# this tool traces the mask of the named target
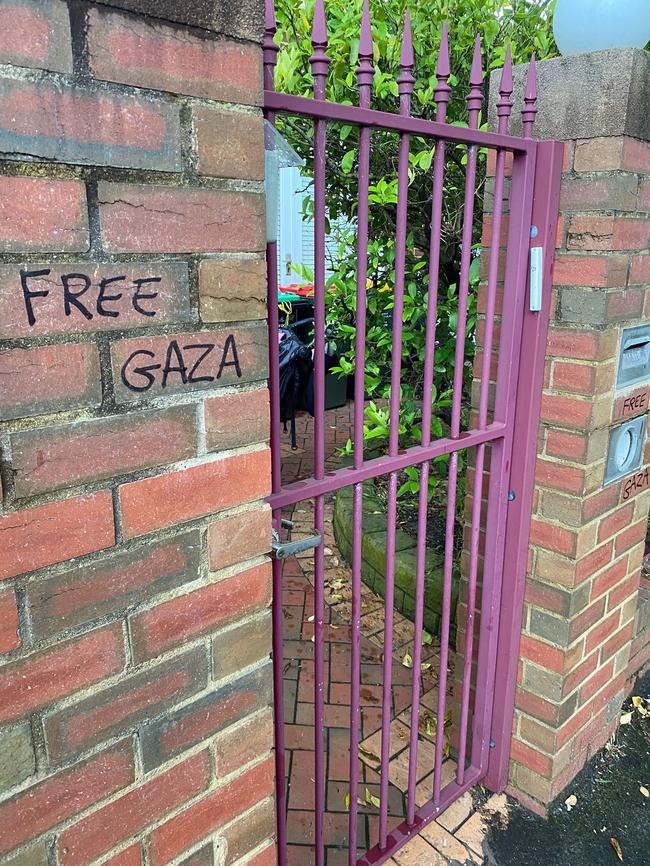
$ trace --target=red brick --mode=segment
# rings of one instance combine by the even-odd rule
[[[598,667],[599,656],[599,652],[594,652],[586,658],[568,675],[564,683],[563,692],[566,695],[570,694],[573,690],[585,681]]]
[[[520,646],[520,655],[524,658],[529,660],[547,669],[560,673],[564,673],[565,663],[565,654],[558,648],[535,638],[530,637],[522,634]]]
[[[613,551],[613,544],[611,541],[595,549],[581,559],[576,565],[575,573],[576,579],[576,583],[580,583],[597,572],[611,560]]]
[[[266,378],[268,354],[266,328],[258,324],[251,327],[223,328],[206,331],[149,337],[137,337],[112,342],[111,351],[116,400],[121,403],[169,394],[185,393],[252,382]],[[235,419],[231,419],[234,428],[238,425]]]
[[[240,259],[231,258],[222,260],[212,259],[203,259],[199,265],[199,298],[201,318],[203,322],[232,322],[266,318],[266,263],[261,259]]]
[[[605,488],[585,498],[583,502],[583,515],[585,520],[589,521],[609,510],[618,504],[621,491],[621,483],[609,485]]]
[[[239,192],[206,188],[190,188],[99,182],[98,191],[101,231],[104,247],[110,252],[167,252],[171,253],[236,251],[241,252],[261,252],[265,244],[265,208],[263,196],[255,192]]]
[[[277,855],[275,843],[271,843],[270,845],[254,856],[251,860],[247,862],[246,866],[277,866]]]
[[[549,723],[556,723],[558,718],[558,706],[544,699],[530,693],[518,687],[516,694],[516,707],[539,720]]]
[[[626,576],[628,567],[628,560],[625,556],[623,559],[617,561],[594,579],[592,584],[591,595],[591,600],[594,600],[621,581]]]
[[[22,177],[0,176],[0,252],[34,252],[38,251],[73,252],[86,251],[89,246],[88,219],[85,186],[81,181]]]
[[[89,344],[79,345],[66,344],[35,347],[29,349],[15,348],[0,353],[0,420],[27,417],[85,407],[93,407],[101,404],[102,394],[98,352],[96,346]]]
[[[266,563],[243,571],[231,577],[203,587],[191,593],[171,599],[131,618],[131,627],[134,652],[139,659],[151,657],[191,639],[215,630],[248,614],[267,607],[270,601],[270,567]]]
[[[21,645],[21,641],[19,631],[19,622],[15,591],[11,588],[0,592],[0,654],[6,653],[17,648]]]
[[[72,56],[69,17],[67,7],[56,0],[5,0],[0,7],[0,63],[61,72],[72,72]]]
[[[163,90],[201,98],[245,104],[261,104],[262,90],[261,52],[260,47],[226,40],[202,39],[186,30],[91,8],[88,18],[88,39],[91,71],[95,78],[157,90]]]
[[[598,541],[600,542],[615,535],[630,523],[634,512],[634,503],[629,504],[608,515],[601,520],[598,531]]]
[[[611,657],[630,641],[632,640],[634,629],[634,620],[631,620],[618,630],[608,641],[603,644],[601,651],[601,662],[605,661]]]
[[[574,555],[576,548],[576,534],[560,526],[533,519],[531,522],[530,541],[534,544],[565,555]]]
[[[244,856],[264,842],[269,840],[274,836],[275,826],[275,813],[273,800],[268,798],[243,817],[229,825],[222,834],[225,840],[227,854],[224,866],[231,866],[235,861],[240,862]]]
[[[583,493],[585,480],[585,474],[582,468],[569,466],[555,462],[537,458],[535,476],[537,483],[543,486],[575,494]]]
[[[61,866],[83,866],[92,862],[122,841],[137,833],[205,790],[210,780],[210,766],[208,753],[204,751],[173,767],[165,773],[153,778],[91,814],[64,831],[59,837],[57,844],[58,855]]]
[[[48,715],[44,722],[50,760],[59,763],[68,757],[128,731],[152,717],[169,710],[173,706],[203,690],[208,683],[208,668],[206,654],[201,646],[183,655],[167,660],[158,665],[122,678],[119,682],[71,705]]]
[[[623,161],[622,166],[625,170],[643,173],[650,173],[650,144],[646,141],[627,137],[624,139],[623,152]]]
[[[643,255],[636,255],[632,257],[629,279],[629,285],[644,285],[650,283],[650,255],[647,254]]]
[[[262,716],[254,716],[237,726],[233,725],[217,735],[214,741],[214,749],[217,777],[224,777],[266,754],[269,750],[273,741],[273,717],[270,710],[266,710]],[[313,741],[313,729],[309,726],[310,742]]]
[[[9,722],[44,706],[54,700],[71,695],[80,690],[109,676],[115,675],[123,669],[125,662],[122,628],[119,623],[112,626],[91,632],[75,639],[31,655],[6,665],[0,683],[0,722]]]
[[[626,599],[638,591],[640,579],[640,572],[637,571],[610,591],[608,598],[608,610],[612,610],[622,603]]]
[[[576,172],[590,171],[611,171],[621,168],[624,141],[623,137],[601,137],[576,141],[574,166]]]
[[[607,321],[610,322],[622,320],[633,319],[641,317],[644,304],[644,291],[627,288],[624,290],[611,292],[607,295],[606,310]]]
[[[587,251],[598,250],[612,250],[612,237],[614,230],[614,217],[597,215],[576,215],[571,218],[568,231],[567,246],[568,250],[583,250]]]
[[[614,224],[613,242],[612,249],[619,250],[635,250],[646,252],[650,246],[650,219],[635,218],[629,217],[617,217]]]
[[[553,372],[552,385],[555,390],[590,396],[596,393],[596,368],[590,365],[561,361],[556,361],[553,366]]]
[[[62,85],[43,79],[35,82],[16,79],[0,79],[0,145],[6,154],[24,154],[43,159],[55,159],[61,162],[166,171],[181,171],[180,123],[178,106],[161,101],[140,97],[116,95],[95,87]]]
[[[548,355],[554,357],[574,358],[580,360],[602,360],[608,356],[610,347],[607,346],[604,335],[598,332],[591,331],[550,328],[548,333],[547,350]]]
[[[511,749],[510,758],[518,763],[528,767],[534,771],[547,778],[551,778],[553,761],[552,759],[538,750],[527,745],[514,737],[511,742]]]
[[[612,677],[614,670],[614,660],[612,659],[597,671],[590,679],[585,682],[580,691],[580,698],[581,702],[587,701],[591,697],[597,693]]]
[[[221,511],[227,508],[262,498],[269,492],[269,480],[270,470],[268,449],[240,454],[167,474],[132,482],[120,487],[119,494],[123,521],[124,537],[129,538]]]
[[[206,437],[206,446],[211,451],[225,450],[253,443],[268,441],[270,433],[269,428],[269,393],[266,388],[252,391],[240,392],[217,396],[206,400],[204,404]]]
[[[109,491],[73,498],[0,515],[0,529],[5,547],[3,557],[0,561],[0,579],[20,575],[59,562],[109,547],[115,542],[112,500]]]
[[[79,422],[58,427],[47,427],[16,434],[11,437],[16,496],[27,496],[170,464],[196,455],[196,409],[190,405],[155,411]]]
[[[259,555],[269,553],[271,541],[271,514],[268,506],[264,506],[219,519],[208,526],[208,546],[209,568],[214,571],[222,569]]]
[[[266,797],[271,795],[273,790],[273,761],[269,759],[252,768],[214,791],[153,831],[150,840],[150,856],[152,866],[163,866],[175,858],[190,846],[195,844]]]
[[[554,262],[553,277],[553,285],[559,286],[610,287],[620,287],[626,285],[628,259],[623,256],[594,256],[572,255],[557,255]]]
[[[571,622],[569,628],[569,641],[571,642],[587,631],[594,624],[603,617],[605,610],[605,599],[603,598],[593,603],[576,617]]]
[[[270,615],[266,614],[251,621],[236,626],[218,634],[213,640],[213,669],[214,677],[218,679],[231,675],[251,665],[269,659],[271,651],[271,635],[272,631]]]
[[[550,428],[547,432],[546,439],[546,454],[550,456],[560,457],[569,460],[584,460],[587,454],[588,440],[587,436],[583,434],[564,431]]]
[[[17,265],[0,265],[0,338],[37,337],[63,333],[67,334],[150,326],[190,318],[187,264],[169,262],[140,264],[128,263],[101,264],[87,261],[78,261],[64,264],[36,263],[21,267]],[[69,302],[69,316],[65,311],[64,285],[77,297],[77,302]],[[25,301],[23,282],[30,297]]]
[[[142,862],[141,848],[139,844],[136,844],[129,847],[120,853],[103,862],[102,866],[141,866]]]
[[[4,854],[77,814],[93,804],[129,785],[134,779],[134,765],[131,749],[128,744],[122,744],[87,761],[60,772],[40,782],[0,805],[0,854]]]
[[[609,636],[618,628],[620,619],[620,611],[616,610],[604,619],[590,631],[586,637],[585,646],[585,653],[589,653],[593,650],[600,647]]]
[[[568,615],[571,598],[571,594],[559,587],[552,586],[538,580],[526,579],[525,601],[538,607],[563,615]]]
[[[630,549],[641,542],[646,537],[647,523],[647,519],[645,518],[630,526],[619,534],[615,540],[615,544],[616,556]]]
[[[48,637],[75,626],[134,607],[143,601],[155,598],[157,594],[197,579],[199,572],[200,539],[198,532],[191,532],[166,540],[158,541],[102,558],[43,580],[30,582],[26,587],[33,633],[37,638]]]
[[[635,211],[637,204],[637,178],[631,175],[619,174],[597,178],[587,177],[563,178],[560,200],[560,208],[563,213],[569,211],[588,212],[608,210]]]
[[[640,181],[639,190],[639,199],[638,203],[639,209],[647,212],[650,211],[650,180],[646,179]]]
[[[261,115],[223,110],[200,106],[193,109],[193,119],[198,161],[197,167],[199,175],[250,180],[264,180],[264,138],[263,119]]]
[[[545,422],[565,427],[583,430],[589,427],[592,419],[593,405],[591,401],[565,396],[543,393],[542,397],[541,418]]]
[[[614,404],[612,415],[612,420],[618,420],[622,418],[632,417],[646,412],[648,407],[650,391],[647,387],[638,388],[630,393],[617,398]]]
[[[557,732],[557,746],[559,750],[565,744],[579,731],[584,728],[593,716],[595,702],[592,700],[579,708],[576,713],[560,726]]]

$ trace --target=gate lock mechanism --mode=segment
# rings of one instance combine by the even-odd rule
[[[293,527],[293,522],[288,520],[282,520],[282,526],[288,530],[289,541],[281,542],[279,535],[275,529],[272,530],[273,539],[272,542],[271,555],[273,559],[284,560],[301,552],[319,547],[322,543],[322,538],[320,533],[293,541],[291,540],[291,530]]]

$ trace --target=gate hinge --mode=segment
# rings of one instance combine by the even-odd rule
[[[319,547],[322,542],[322,538],[319,533],[300,539],[293,541],[281,542],[276,530],[273,530],[273,538],[271,551],[271,555],[273,559],[283,560],[307,550]]]

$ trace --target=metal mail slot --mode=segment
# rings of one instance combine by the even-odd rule
[[[650,379],[650,324],[623,329],[617,377],[617,387],[627,386],[641,381]]]

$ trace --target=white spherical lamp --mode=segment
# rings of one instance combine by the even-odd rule
[[[596,51],[609,48],[644,47],[650,39],[650,0],[557,0],[553,22],[555,40],[562,55]]]

